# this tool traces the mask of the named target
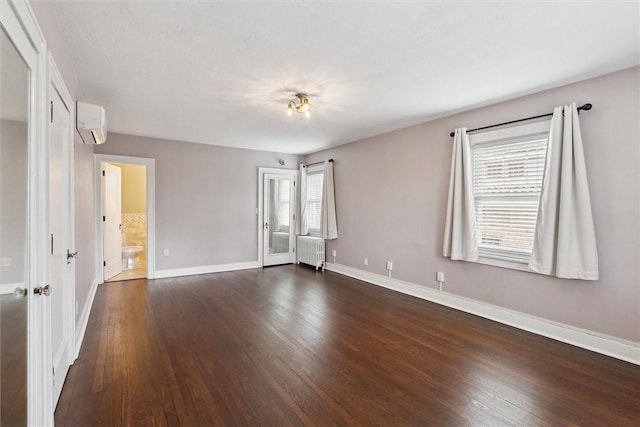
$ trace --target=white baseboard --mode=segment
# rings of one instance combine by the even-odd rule
[[[640,343],[638,343],[537,317],[437,290],[343,265],[332,263],[326,263],[325,269],[370,283],[469,313],[576,346],[632,363],[640,365]]]
[[[156,270],[155,275],[155,279],[166,278],[184,276],[204,274],[229,271],[241,270],[257,268],[261,267],[257,261],[252,261],[246,262],[214,265],[164,270]]]
[[[83,309],[76,328],[76,334],[75,353],[74,360],[78,358],[79,354],[86,330],[92,306],[94,301],[97,289],[98,283],[97,278],[93,283],[91,287],[87,301]]]

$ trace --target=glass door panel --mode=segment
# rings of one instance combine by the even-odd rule
[[[27,284],[28,259],[27,255],[28,199],[28,126],[29,70],[3,29],[0,33],[0,216],[0,425],[18,426],[27,424],[27,320],[28,311]]]
[[[263,244],[264,242],[263,265],[271,265],[291,263],[295,262],[294,248],[295,244],[295,233],[294,212],[295,206],[294,183],[295,175],[266,174],[264,178],[264,211],[265,215]]]

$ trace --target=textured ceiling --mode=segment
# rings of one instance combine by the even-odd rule
[[[306,153],[404,127],[454,112],[630,67],[640,62],[639,2],[420,2],[383,3],[291,2],[188,2],[176,1],[94,2],[59,1],[55,6],[66,32],[65,39],[71,52],[83,100],[105,106],[111,132],[289,153]],[[285,115],[287,101],[298,91],[310,94],[312,117],[307,122]]]

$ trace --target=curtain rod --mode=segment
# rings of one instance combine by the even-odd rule
[[[469,130],[467,130],[468,133],[500,126],[531,120],[545,117],[552,116],[554,113],[549,113],[525,118],[506,122],[477,128]],[[583,110],[587,111],[592,108],[592,103],[587,103],[577,108],[578,112]],[[454,138],[455,132],[451,132],[449,136]]]
[[[321,161],[317,162],[309,164],[303,164],[303,167],[307,167],[317,165],[325,163],[323,162],[325,161]],[[329,162],[333,162],[333,159],[328,159]]]

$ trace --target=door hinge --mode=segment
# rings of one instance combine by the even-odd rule
[[[103,222],[106,222],[106,216],[103,216],[102,218]]]
[[[50,243],[51,255],[53,255],[54,249],[54,236],[52,233],[50,236]]]
[[[53,384],[55,387],[55,367],[52,367],[52,378]]]
[[[296,217],[295,213],[294,215],[293,213],[293,219],[295,222]]]
[[[52,124],[54,120],[53,117],[54,117],[53,112],[53,101],[50,101],[50,121]]]
[[[106,267],[106,261],[103,261],[103,266]]]
[[[102,174],[102,176],[106,176],[106,173],[103,169]]]
[[[295,253],[295,247],[293,247],[293,253]]]

